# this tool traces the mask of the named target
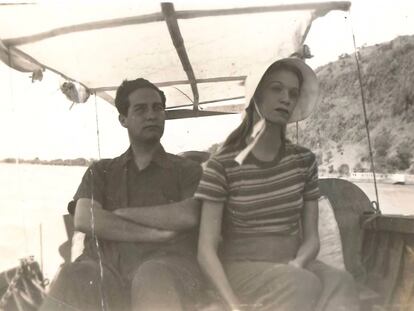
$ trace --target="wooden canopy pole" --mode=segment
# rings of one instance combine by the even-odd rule
[[[225,82],[244,81],[246,77],[246,76],[234,76],[230,77],[215,77],[209,78],[195,79],[196,84],[205,83]],[[183,85],[190,84],[190,80],[177,80],[175,81],[155,82],[154,84],[159,87],[165,87],[179,85]],[[117,86],[108,86],[104,87],[100,87],[92,88],[89,90],[97,92],[110,91],[114,91],[119,87]]]
[[[252,7],[234,8],[226,9],[204,10],[186,10],[176,12],[176,17],[179,19],[188,19],[204,17],[218,16],[235,15],[248,14],[261,13],[274,12],[289,11],[312,10],[320,11],[341,10],[346,11],[350,9],[351,3],[350,1],[333,1],[331,2],[318,2],[308,3],[286,4],[276,5],[270,6]]]
[[[94,30],[118,27],[130,25],[144,24],[153,22],[162,21],[165,19],[161,13],[154,13],[145,15],[119,18],[99,21],[67,26],[54,29],[47,31],[27,36],[5,39],[4,38],[3,43],[7,46],[17,46],[32,43],[43,40],[58,36],[79,32],[90,31]]]
[[[189,59],[179,27],[177,20],[173,3],[161,3],[161,8],[173,43],[188,79],[190,83],[193,95],[193,110],[198,112],[199,94],[196,79],[192,66]]]

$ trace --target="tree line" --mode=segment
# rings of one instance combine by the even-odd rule
[[[73,166],[89,166],[96,159],[75,158],[77,159],[62,159],[42,160],[37,157],[33,159],[8,158],[1,160],[0,161],[2,163],[18,164],[23,163],[28,164],[49,165]]]

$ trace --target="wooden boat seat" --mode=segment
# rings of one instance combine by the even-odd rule
[[[70,263],[71,261],[71,253],[72,239],[74,232],[74,224],[73,215],[71,214],[64,214],[63,217],[64,222],[68,240],[59,246],[59,253],[62,258],[63,258],[65,263]],[[74,204],[74,201],[70,201],[73,202]]]
[[[357,186],[351,182],[341,179],[333,178],[319,179],[319,187],[322,195],[329,199],[339,228],[341,240],[345,267],[348,272],[350,272],[358,283],[358,289],[362,306],[361,310],[371,310],[374,304],[380,304],[380,296],[376,292],[364,285],[366,278],[366,271],[362,259],[362,248],[364,237],[363,221],[367,215],[375,215],[375,210],[372,206],[371,202],[364,192]]]

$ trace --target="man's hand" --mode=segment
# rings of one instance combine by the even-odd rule
[[[113,213],[118,216],[122,218],[127,218],[129,214],[128,208],[119,208],[115,210],[114,209]]]
[[[290,261],[289,260],[288,265],[298,268],[303,269],[304,267],[304,263],[301,261],[297,259],[294,259]]]
[[[150,228],[154,230],[155,234],[155,236],[159,238],[160,240],[160,242],[165,242],[170,240],[174,238],[178,235],[178,232],[169,230],[165,230],[153,228]]]

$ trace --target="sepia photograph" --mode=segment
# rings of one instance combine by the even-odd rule
[[[0,291],[0,311],[279,311],[414,311],[414,2],[410,0],[351,0],[347,1],[299,0],[180,0],[167,2],[151,0],[0,1]]]

